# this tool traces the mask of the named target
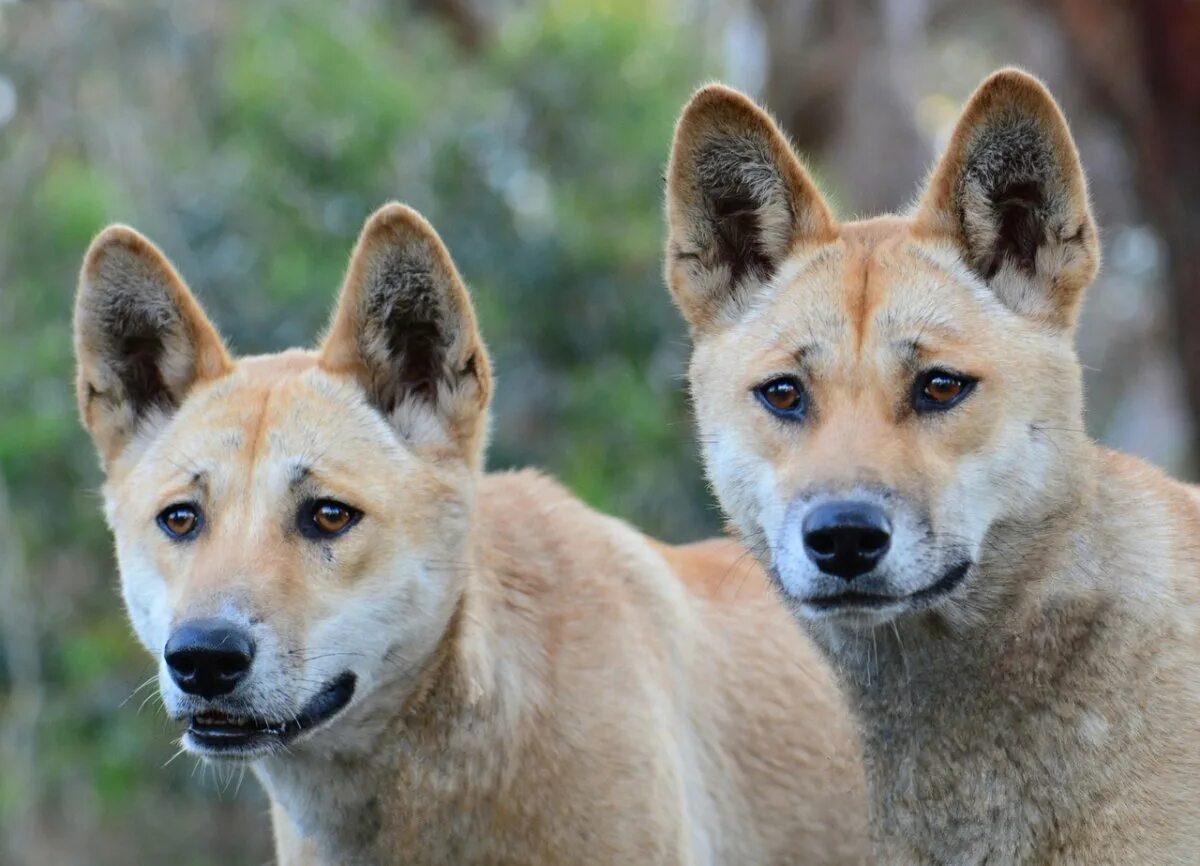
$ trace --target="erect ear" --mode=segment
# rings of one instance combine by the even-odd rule
[[[723,317],[735,315],[741,302],[775,274],[776,270],[797,244],[833,240],[838,228],[825,202],[773,120],[744,94],[720,85],[710,85],[698,91],[685,108],[676,128],[667,176],[666,203],[667,222],[666,281],[681,311],[695,330],[702,330]]]
[[[440,451],[447,446],[474,465],[480,458],[487,425],[486,410],[490,392],[490,367],[469,297],[447,250],[435,231],[415,210],[395,203],[386,205],[368,219],[353,253],[339,303],[321,350],[321,365],[329,371],[354,376],[380,411],[415,445]]]
[[[934,171],[916,214],[918,230],[953,240],[966,262],[1012,310],[1061,328],[1073,325],[1084,289],[1094,277],[1099,263],[1099,242],[1090,211],[1084,174],[1067,123],[1050,93],[1035,77],[1009,68],[991,75],[970,99],[956,127],[946,153]]]
[[[76,299],[74,328],[77,365],[77,397],[83,422],[93,439],[107,467],[144,424],[171,414],[197,382],[222,376],[232,368],[232,361],[215,329],[167,259],[154,245],[129,227],[113,225],[98,234],[85,255]]]

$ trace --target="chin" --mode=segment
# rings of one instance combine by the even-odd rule
[[[851,604],[833,607],[821,605],[813,605],[803,601],[795,601],[792,606],[800,616],[807,620],[825,623],[832,626],[856,630],[866,630],[888,623],[902,616],[911,609],[901,602],[886,605],[860,607]]]

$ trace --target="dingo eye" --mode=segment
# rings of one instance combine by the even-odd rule
[[[941,370],[932,370],[921,375],[917,380],[914,398],[914,408],[919,412],[944,411],[956,405],[970,393],[976,383],[975,379]]]
[[[200,511],[195,505],[188,503],[179,503],[166,507],[156,518],[158,524],[167,536],[174,540],[187,540],[195,536],[200,527],[201,521]]]
[[[336,537],[351,528],[362,517],[362,511],[331,499],[323,499],[306,503],[301,509],[298,519],[298,526],[302,534],[309,538],[326,539]]]
[[[795,377],[785,376],[770,380],[754,389],[757,395],[770,412],[779,416],[794,419],[802,417],[806,408],[805,390]]]

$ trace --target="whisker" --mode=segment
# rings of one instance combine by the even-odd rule
[[[176,751],[162,766],[163,769],[168,766],[187,751],[186,746],[181,745],[178,751]]]
[[[122,708],[127,704],[140,692],[148,686],[156,681],[158,677],[157,673],[155,673],[131,692],[129,696],[120,703],[118,708]]]

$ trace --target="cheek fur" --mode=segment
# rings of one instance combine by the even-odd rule
[[[412,557],[405,556],[399,561],[389,561],[370,575],[364,575],[356,582],[337,591],[337,599],[324,606],[327,613],[310,630],[307,641],[308,654],[313,660],[305,676],[315,680],[327,679],[346,669],[352,670],[360,679],[359,693],[364,695],[384,682],[405,681],[415,677],[436,647],[448,625],[457,598],[458,586],[448,575],[427,569]]]
[[[1025,518],[1040,513],[1046,500],[1046,491],[1057,460],[1068,458],[1049,441],[1042,438],[1024,420],[1015,420],[999,427],[985,449],[969,453],[959,459],[950,474],[948,485],[938,498],[936,509],[937,527],[941,532],[952,532],[977,548],[994,522],[1008,518]]]
[[[742,435],[735,428],[714,426],[714,433],[702,435],[704,457],[708,477],[726,513],[752,549],[764,543],[772,549],[776,549],[788,502],[779,494],[777,467],[757,455],[755,449],[747,446]]]
[[[152,655],[158,655],[165,645],[172,620],[169,588],[166,581],[152,559],[142,551],[125,549],[119,548],[118,557],[122,593],[131,622],[139,639]]]

